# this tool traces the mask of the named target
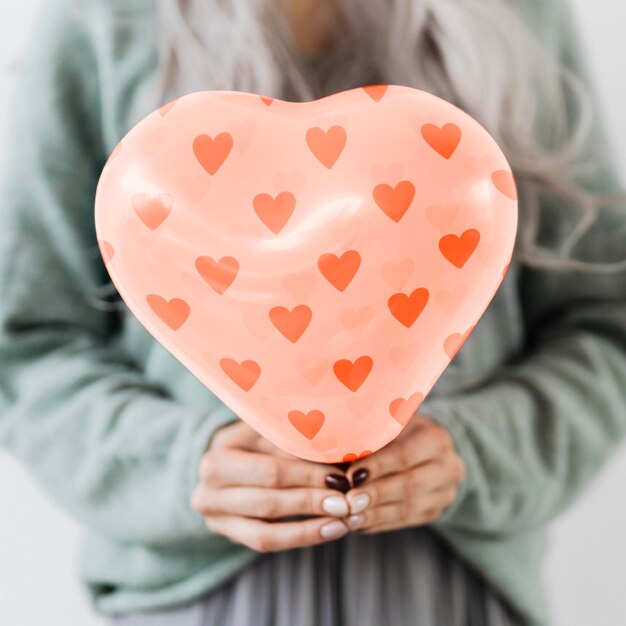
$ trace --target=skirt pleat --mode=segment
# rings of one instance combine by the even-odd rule
[[[190,603],[162,611],[121,616],[112,621],[113,626],[410,626],[523,626],[524,621],[484,580],[480,575],[454,553],[450,547],[427,526],[372,535],[352,533],[340,540],[314,547],[261,555],[247,569],[225,584]]]

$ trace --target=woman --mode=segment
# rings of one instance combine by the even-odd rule
[[[159,0],[58,0],[45,4],[15,98],[1,195],[0,264],[0,442],[28,464],[46,490],[87,528],[80,569],[97,609],[118,625],[476,625],[548,624],[548,613],[540,573],[546,526],[582,491],[626,433],[626,219],[610,154],[598,122],[573,23],[564,1],[446,0]],[[493,134],[511,162],[519,185],[521,217],[517,249],[506,280],[467,342],[400,437],[377,453],[346,466],[330,467],[289,457],[253,432],[144,332],[115,296],[98,251],[93,224],[94,188],[106,158],[126,131],[153,109],[177,95],[200,89],[235,89],[295,100],[315,98],[340,90],[376,83],[408,84],[437,94],[467,110]]]

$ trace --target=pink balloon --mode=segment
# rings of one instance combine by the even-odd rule
[[[277,446],[302,458],[331,463],[358,458],[381,448],[399,434],[476,324],[497,290],[510,260],[517,228],[517,199],[515,183],[505,156],[485,129],[459,108],[426,92],[400,86],[373,86],[343,92],[314,102],[292,103],[240,92],[197,92],[181,97],[147,116],[124,137],[103,168],[96,195],[96,228],[102,254],[114,284],[132,312],[150,333],[235,413]]]

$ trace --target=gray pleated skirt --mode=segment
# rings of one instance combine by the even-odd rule
[[[340,540],[310,548],[261,555],[252,565],[225,584],[191,603],[162,611],[122,616],[112,621],[113,626],[435,626],[522,626],[526,623],[463,561],[427,525],[413,529],[372,535],[350,534]]]

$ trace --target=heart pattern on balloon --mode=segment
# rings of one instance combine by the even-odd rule
[[[395,85],[372,85],[310,102],[294,103],[247,93],[208,91],[190,93],[159,108],[135,125],[112,152],[99,179],[95,207],[96,230],[102,256],[113,282],[131,311],[162,345],[242,419],[283,450],[303,458],[328,463],[355,460],[378,450],[401,432],[464,343],[498,289],[510,261],[517,229],[517,192],[509,164],[495,141],[482,126],[458,107],[423,91]]]

